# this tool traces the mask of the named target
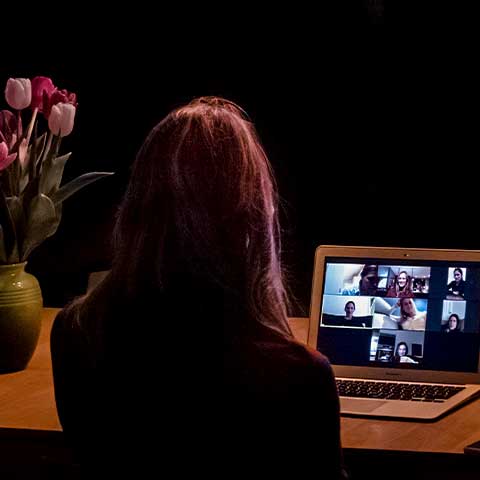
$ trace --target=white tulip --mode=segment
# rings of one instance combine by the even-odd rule
[[[76,111],[76,107],[69,103],[59,103],[54,105],[53,104],[48,120],[48,124],[49,128],[54,135],[58,135],[61,137],[67,136],[72,132],[74,124],[74,119]]]
[[[6,100],[10,107],[17,110],[23,110],[31,104],[31,95],[32,97],[31,83],[30,79],[20,78],[11,78],[8,79],[5,91],[5,96]]]

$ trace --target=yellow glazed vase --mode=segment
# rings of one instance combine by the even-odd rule
[[[41,326],[41,314],[43,303],[40,286],[36,278],[24,270],[27,262],[15,264],[0,265],[0,373],[8,373],[22,370],[26,368],[34,352],[38,342]]]

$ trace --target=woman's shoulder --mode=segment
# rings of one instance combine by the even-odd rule
[[[320,370],[326,370],[330,371],[331,369],[330,363],[327,357],[320,352],[306,345],[294,340],[292,343],[292,348],[298,356],[306,365],[310,366],[315,369]]]
[[[57,314],[53,322],[51,333],[52,338],[58,335],[67,335],[71,331],[75,329],[75,325],[77,324],[80,306],[82,302],[82,298],[78,298],[73,301],[60,310]]]
[[[261,355],[272,368],[279,369],[284,373],[289,372],[294,375],[301,373],[305,375],[312,372],[315,377],[322,374],[330,376],[333,373],[328,358],[318,351],[308,346],[293,339],[278,336],[280,337],[274,337],[266,341],[257,342],[257,347],[260,349]]]
[[[79,300],[76,300],[59,311],[54,320],[50,334],[50,348],[54,378],[63,373],[72,369],[72,365],[77,365],[84,364],[83,360],[86,350],[85,346],[86,344],[84,336],[78,326],[78,320]]]
[[[88,329],[91,325],[90,319],[96,323],[99,318],[103,318],[109,312],[115,310],[124,310],[121,295],[115,295],[113,288],[108,281],[104,281],[93,290],[87,294],[76,298],[68,304],[58,313],[54,323],[54,326],[72,329],[79,327],[83,329]]]
[[[226,392],[235,391],[234,397],[247,395],[247,399],[255,398],[257,402],[267,399],[284,404],[306,401],[315,397],[321,401],[329,401],[336,396],[336,389],[333,371],[327,357],[305,345],[288,338],[274,337],[252,342],[238,347],[237,353],[227,352],[224,359],[224,383]]]
[[[100,317],[104,317],[104,310],[109,304],[108,298],[109,294],[109,290],[106,285],[102,285],[88,294],[76,298],[59,311],[54,320],[51,333],[51,341],[55,341],[59,337],[63,338],[66,337],[77,337],[81,336],[81,332],[85,333],[93,327]]]

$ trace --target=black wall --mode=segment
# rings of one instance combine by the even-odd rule
[[[469,165],[478,158],[478,77],[466,51],[425,35],[422,39],[414,38],[393,15],[391,25],[380,1],[362,1],[335,5],[316,12],[290,10],[277,17],[275,12],[261,18],[253,15],[235,24],[200,16],[191,39],[186,37],[186,25],[176,26],[177,18],[165,18],[154,28],[142,24],[136,19],[118,26],[98,19],[81,21],[76,46],[59,44],[53,51],[40,50],[21,59],[15,50],[4,57],[0,67],[0,85],[10,77],[51,76],[56,85],[78,93],[79,105],[74,133],[64,141],[63,150],[73,152],[64,175],[65,181],[87,171],[114,171],[116,175],[89,186],[65,202],[62,222],[57,234],[39,247],[29,259],[29,270],[40,278],[46,305],[61,305],[84,289],[88,272],[108,268],[110,256],[109,238],[118,204],[124,192],[132,159],[149,130],[173,108],[199,95],[222,95],[242,105],[255,122],[277,174],[283,205],[282,217],[285,230],[285,262],[290,267],[292,288],[305,312],[308,308],[314,248],[320,243],[425,247],[480,248],[475,234],[477,180]],[[165,31],[170,22],[174,28]]]

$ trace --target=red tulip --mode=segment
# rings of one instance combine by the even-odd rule
[[[43,108],[43,102],[44,94],[46,94],[49,98],[56,89],[51,79],[47,77],[39,76],[33,78],[31,82],[32,94],[31,109],[38,108],[41,112]]]
[[[16,141],[18,132],[17,129],[17,118],[11,111],[7,110],[2,110],[0,113],[0,141],[6,142],[9,148],[12,148]]]
[[[48,118],[48,124],[51,131],[54,135],[58,135],[62,137],[69,135],[73,129],[75,113],[76,113],[76,108],[73,104],[67,103],[58,103],[52,106],[50,114]]]
[[[7,145],[5,142],[1,142],[0,145],[0,171],[1,171],[5,169],[14,161],[16,157],[16,153],[10,154],[9,156],[9,150]]]
[[[43,95],[43,111],[45,118],[49,118],[51,110],[53,106],[59,103],[72,104],[75,108],[78,105],[77,98],[75,93],[71,93],[64,89],[61,90],[55,89],[49,96],[44,90]]]
[[[22,110],[29,106],[31,102],[31,83],[29,79],[21,78],[9,78],[7,82],[5,93],[5,97],[8,104],[13,108],[17,110]]]

